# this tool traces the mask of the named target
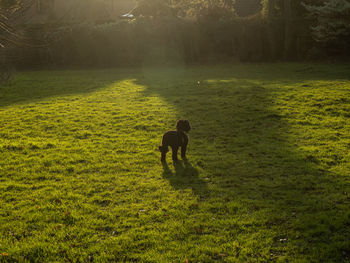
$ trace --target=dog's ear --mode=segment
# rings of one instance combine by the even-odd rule
[[[176,124],[176,128],[178,129],[182,129],[182,124],[183,120],[178,120]]]
[[[188,120],[184,120],[184,123],[185,129],[183,130],[187,131],[187,132],[191,130],[191,128]]]
[[[189,121],[187,120],[178,120],[176,127],[179,131],[180,130],[187,132],[190,131],[191,128],[190,127]]]

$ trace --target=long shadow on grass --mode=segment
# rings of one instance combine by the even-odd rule
[[[192,70],[145,72],[145,78],[138,83],[145,86],[144,96],[160,96],[169,104],[175,106],[179,115],[169,122],[174,123],[178,117],[189,119],[192,125],[189,158],[196,169],[200,167],[203,174],[195,174],[195,181],[187,181],[186,172],[172,174],[166,166],[162,175],[168,179],[175,189],[187,185],[192,186],[197,184],[205,186],[197,188],[196,194],[201,195],[208,191],[203,180],[204,172],[216,187],[203,201],[214,206],[227,206],[225,219],[231,218],[238,224],[238,228],[226,228],[227,236],[234,236],[241,247],[250,247],[251,252],[227,251],[232,256],[241,257],[247,261],[247,257],[260,258],[267,261],[286,256],[290,259],[308,258],[312,261],[338,261],[348,257],[350,253],[347,241],[350,237],[346,227],[350,222],[350,216],[344,203],[337,207],[332,199],[337,196],[342,200],[346,199],[344,193],[350,190],[349,184],[345,186],[331,173],[323,169],[314,157],[298,149],[296,140],[302,133],[303,122],[298,128],[299,134],[291,131],[290,121],[293,120],[293,109],[286,111],[279,110],[278,103],[282,108],[289,102],[277,102],[280,97],[288,98],[288,89],[279,87],[278,83],[295,88],[315,79],[331,80],[339,78],[339,74],[335,70],[328,73],[315,71],[310,72],[307,67],[287,67],[283,70],[271,66],[261,68],[257,65],[252,67],[246,66],[229,68]],[[255,244],[248,243],[257,232],[260,238]],[[238,211],[228,209],[234,204],[239,207]]]
[[[194,194],[195,194],[201,198],[208,197],[209,194],[207,184],[199,175],[198,169],[192,166],[192,165],[188,159],[184,159],[177,162],[173,163],[174,172],[170,169],[167,163],[162,163],[163,167],[163,178],[167,179],[170,183],[174,189],[182,189],[191,188]]]
[[[96,91],[118,81],[132,77],[135,77],[135,70],[124,69],[126,70],[119,69],[121,70],[77,70],[55,71],[18,72],[14,75],[13,79],[7,83],[0,86],[0,108],[15,104],[36,102],[44,99],[58,96],[73,95],[79,95]]]

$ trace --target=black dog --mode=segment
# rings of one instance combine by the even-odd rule
[[[189,122],[186,120],[178,120],[176,126],[176,131],[169,131],[164,134],[162,140],[162,146],[158,146],[161,153],[161,161],[164,162],[166,161],[166,153],[169,151],[168,148],[169,145],[172,149],[172,157],[173,161],[177,161],[178,160],[177,155],[179,147],[181,147],[181,156],[183,159],[186,158],[186,151],[188,143],[188,137],[185,132],[189,132],[191,128]]]

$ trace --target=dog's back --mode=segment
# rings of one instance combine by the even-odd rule
[[[173,147],[175,146],[180,147],[182,143],[181,144],[182,140],[180,134],[178,131],[167,131],[163,136],[162,141],[162,145],[158,147],[161,152],[165,150],[168,151],[168,146]]]

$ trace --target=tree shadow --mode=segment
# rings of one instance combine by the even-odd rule
[[[80,95],[90,93],[122,80],[135,77],[135,72],[139,72],[134,69],[120,69],[116,70],[110,69],[105,70],[70,70],[19,72],[15,74],[12,80],[7,83],[0,85],[0,108],[16,104],[36,102],[41,100],[48,99],[59,96],[63,96]]]
[[[348,224],[347,213],[343,202],[341,207],[334,205],[334,197],[344,201],[350,189],[349,179],[346,184],[343,175],[335,174],[325,167],[312,152],[302,150],[298,141],[303,135],[303,129],[310,129],[311,124],[303,120],[292,125],[297,109],[292,107],[287,112],[283,107],[290,107],[288,101],[293,100],[299,87],[312,89],[311,81],[329,81],[349,78],[343,73],[350,68],[331,69],[327,66],[287,65],[283,68],[275,68],[273,64],[268,66],[250,65],[237,66],[205,69],[171,70],[163,69],[156,72],[145,72],[145,78],[137,82],[145,87],[144,96],[159,96],[175,108],[179,115],[168,121],[171,125],[179,118],[189,119],[192,127],[189,149],[195,154],[189,157],[196,165],[202,167],[205,174],[193,173],[196,169],[192,167],[187,174],[186,169],[179,166],[175,168],[175,174],[165,164],[163,175],[175,189],[200,185],[194,192],[198,195],[207,195],[202,201],[210,203],[220,198],[224,204],[239,200],[249,218],[252,229],[256,224],[260,231],[268,231],[276,233],[270,247],[271,260],[278,255],[290,255],[296,251],[301,255],[307,255],[320,260],[326,258],[339,261],[343,255],[349,256],[350,252],[346,247],[343,231]],[[203,176],[207,176],[217,189],[209,193]],[[256,246],[258,252],[263,249],[264,241]],[[332,240],[330,244],[325,244],[324,240]],[[226,217],[236,215],[227,213]],[[304,103],[302,97],[299,103]],[[286,247],[293,248],[288,251]]]

